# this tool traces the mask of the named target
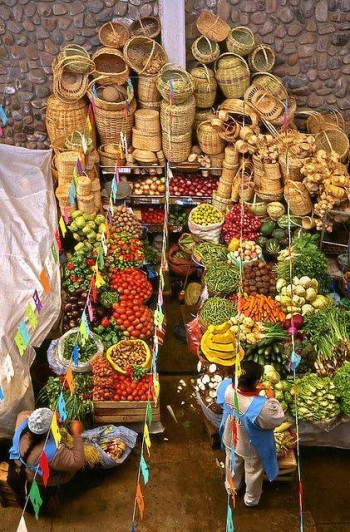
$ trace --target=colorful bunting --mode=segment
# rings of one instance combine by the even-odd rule
[[[36,519],[38,520],[40,507],[42,506],[43,501],[41,497],[38,485],[35,479],[34,479],[32,483],[31,488],[29,494],[29,498],[32,504],[34,511]]]
[[[103,269],[105,264],[104,257],[104,252],[102,247],[100,246],[98,249],[98,251],[97,262],[100,269]]]
[[[101,242],[104,254],[106,256],[108,252],[108,248],[107,246],[105,234],[106,233],[102,232],[101,237]],[[108,224],[107,225],[108,227]]]
[[[28,320],[30,328],[33,330],[37,327],[38,323],[38,320],[33,308],[30,303],[29,303],[25,311],[25,315]]]
[[[54,411],[54,413],[51,424],[51,432],[55,442],[56,446],[57,447],[58,447],[61,441],[61,434],[58,426],[57,421],[56,413]]]
[[[63,217],[65,224],[68,224],[69,222],[69,215],[68,210],[66,206],[64,206],[63,213]]]
[[[64,399],[63,392],[61,391],[58,398],[57,405],[58,410],[60,418],[60,421],[66,421],[67,417],[66,404]]]
[[[232,511],[231,507],[228,504],[227,515],[226,528],[226,532],[234,532],[233,520]]]
[[[24,518],[24,516],[21,517],[21,518],[16,532],[27,532],[27,529],[26,524]]]
[[[77,195],[76,187],[75,186],[74,181],[72,181],[68,189],[68,194],[70,205],[73,206],[75,205],[75,202]],[[78,161],[79,163],[79,160]]]
[[[94,320],[94,314],[90,298],[90,296],[88,296],[87,303],[87,309],[90,323],[91,322]]]
[[[144,481],[145,484],[147,484],[149,480],[149,469],[147,464],[144,458],[143,454],[141,454],[141,459],[140,463],[141,471]]]
[[[71,366],[69,366],[66,373],[66,381],[70,390],[71,395],[73,395],[75,390],[75,383]]]
[[[147,417],[149,425],[151,425],[153,420],[152,407],[150,402],[148,401],[146,409]]]
[[[20,354],[22,357],[26,349],[27,345],[24,341],[24,340],[19,330],[18,329],[14,339],[14,340]]]
[[[43,288],[45,293],[47,294],[51,292],[51,288],[50,284],[46,271],[43,269],[40,274],[39,277],[39,279]]]
[[[290,360],[289,363],[289,371],[291,371],[295,372],[301,360],[301,356],[299,355],[293,350],[291,354]]]
[[[72,355],[74,365],[77,366],[79,365],[79,349],[78,344],[75,344],[73,348]]]
[[[81,342],[84,346],[90,334],[90,330],[89,327],[85,310],[84,310],[81,317],[81,320],[79,328],[79,332],[81,336]]]
[[[98,270],[98,268],[96,268],[96,276],[95,283],[97,288],[99,288],[105,284],[105,282],[102,276]]]
[[[154,313],[154,321],[155,325],[159,328],[161,328],[163,323],[164,317],[164,315],[162,311],[158,309],[156,309]]]
[[[20,333],[26,346],[28,346],[28,345],[30,341],[30,336],[26,323],[25,324],[24,320],[21,320],[18,326],[18,330]]]
[[[150,456],[150,451],[151,443],[150,439],[149,430],[146,422],[144,425],[144,442],[145,442],[148,453]]]
[[[1,385],[0,386],[0,401],[4,399],[4,395]]]
[[[38,313],[40,313],[43,307],[38,293],[37,290],[35,290],[32,297],[33,297],[34,302]]]
[[[44,264],[46,268],[49,278],[51,278],[53,274],[53,266],[51,262],[50,256],[47,256],[44,262]]]
[[[45,487],[47,487],[50,472],[48,460],[46,453],[43,451],[41,455],[39,460],[39,464],[38,464],[42,474],[41,475],[42,480]]]
[[[144,501],[141,489],[140,483],[137,484],[136,495],[136,499],[138,506],[141,520],[143,520],[145,504],[144,505]]]
[[[51,253],[55,263],[56,265],[59,261],[59,255],[58,255],[56,247],[54,242],[53,241],[50,247]],[[55,232],[55,237],[58,247],[59,250],[60,248],[59,244],[56,237],[58,234],[58,238],[59,236],[58,232]],[[59,241],[60,243],[60,240]]]
[[[4,127],[7,123],[8,119],[4,109],[3,106],[0,106],[0,116],[2,124]]]
[[[14,375],[14,370],[12,360],[10,354],[7,354],[4,360],[2,368],[2,375],[6,378],[8,385]]]
[[[91,290],[92,301],[95,302],[97,301],[97,291],[96,286],[95,279],[94,275],[92,275],[90,280],[90,284]]]
[[[111,189],[111,195],[113,199],[114,204],[115,203],[117,198],[117,183],[115,175],[112,180]],[[116,173],[118,171],[117,167],[116,169]]]

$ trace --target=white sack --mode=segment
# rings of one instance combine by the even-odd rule
[[[59,266],[54,263],[50,250],[57,224],[57,213],[50,168],[51,150],[32,150],[0,144],[0,379],[4,397],[0,404],[0,437],[11,437],[13,433],[17,414],[24,409],[33,409],[34,401],[30,375],[30,366],[35,356],[34,348],[28,347],[22,358],[13,340],[19,323],[24,317],[24,312],[29,303],[34,303],[32,297],[34,290],[38,291],[43,307],[38,317],[38,325],[34,331],[30,331],[31,338],[30,346],[40,346],[60,314],[60,283]],[[45,258],[49,256],[54,272],[50,278],[51,292],[45,295],[39,279]],[[8,352],[11,356],[15,374],[9,384],[2,373],[2,365]]]

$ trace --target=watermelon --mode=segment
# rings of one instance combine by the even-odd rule
[[[277,240],[279,242],[287,237],[286,233],[283,229],[279,228],[276,228],[272,233],[272,238]]]
[[[268,238],[263,236],[259,236],[256,240],[256,242],[263,250],[268,240]]]
[[[276,228],[277,226],[275,222],[271,220],[272,221],[267,221],[262,224],[260,230],[261,235],[265,237],[267,237],[271,236],[273,232]]]
[[[276,255],[280,252],[281,248],[280,243],[275,239],[269,239],[266,244],[266,248],[265,246],[266,252],[267,254],[275,256]]]

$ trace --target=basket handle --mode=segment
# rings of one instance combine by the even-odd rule
[[[221,59],[225,56],[234,56],[236,57],[242,62],[246,69],[249,74],[250,74],[250,70],[248,65],[244,58],[232,52],[226,52],[222,54],[221,54],[219,58],[215,61],[214,68],[215,72],[217,72],[217,65],[220,60]]]
[[[144,72],[148,66],[153,55],[155,49],[156,43],[156,41],[151,39],[149,39],[153,41],[152,44],[152,48],[150,52],[149,56],[143,68],[140,72],[140,74]],[[141,22],[141,19],[140,20]]]
[[[252,32],[248,27],[242,26],[238,26],[233,28],[232,28],[230,32],[230,36],[232,37],[232,32],[236,31],[237,30],[244,30],[245,32],[250,34],[253,39],[254,43],[255,42],[255,38],[253,33]]]
[[[209,70],[207,66],[204,63],[198,62],[195,64],[195,68],[198,64],[199,65],[204,68],[207,80],[208,81],[207,92],[210,92],[210,81]]]

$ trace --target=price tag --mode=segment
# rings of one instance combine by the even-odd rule
[[[158,199],[151,199],[151,204],[159,204],[160,202],[160,200]]]
[[[133,170],[129,167],[122,167],[118,170],[121,172],[125,174],[131,174],[131,170]]]

